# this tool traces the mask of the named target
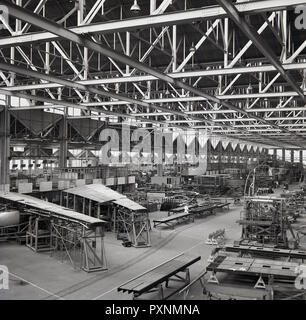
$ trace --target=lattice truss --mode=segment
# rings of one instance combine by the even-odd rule
[[[69,261],[75,269],[82,269],[87,272],[91,272],[105,270],[107,266],[103,239],[104,233],[101,226],[90,228],[82,224],[67,220],[56,218],[45,217],[41,215],[37,215],[35,213],[30,217],[28,229],[26,236],[26,245],[34,251],[36,252],[47,251],[54,257],[62,261]]]
[[[207,128],[217,134],[280,146],[305,146],[304,138],[306,66],[304,30],[298,30],[294,23],[296,16],[294,8],[305,3],[301,0],[280,0],[235,2],[224,0],[200,2],[193,0],[138,1],[141,11],[136,15],[129,10],[134,1],[104,0],[80,0],[76,1],[42,0],[16,0],[17,7],[10,8],[10,18],[6,20],[5,13],[1,18],[3,28],[0,32],[0,64],[1,94],[9,96],[8,104],[12,112],[26,111],[33,113],[39,110],[56,113],[69,120],[85,119],[89,121],[98,120],[110,123],[125,120],[140,126],[149,127],[155,126]],[[47,138],[53,131],[53,138],[58,136],[54,119],[54,126],[44,128],[43,134]],[[59,26],[46,22],[45,18],[55,21]],[[62,133],[62,139],[67,139],[67,134]],[[240,13],[239,18],[234,14],[235,10]],[[0,5],[7,5],[4,0]]]
[[[119,234],[124,234],[126,240],[131,242],[134,247],[145,247],[151,245],[150,238],[150,224],[148,216],[148,212],[144,211],[135,212],[133,211],[127,210],[123,208],[119,208],[115,211],[115,215],[113,221],[115,225],[115,231]]]

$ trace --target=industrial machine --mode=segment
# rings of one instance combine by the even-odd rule
[[[265,164],[260,164],[250,171],[247,177],[245,182],[244,193],[245,196],[253,196],[257,194],[257,191],[260,186],[261,190],[262,188],[271,189],[273,185],[273,181],[274,181],[272,173],[272,169],[269,165]]]
[[[289,244],[287,232],[290,231],[293,239],[292,243],[296,242],[296,238],[293,232],[287,214],[285,200],[281,198],[261,197],[254,198],[250,197],[245,199],[245,203],[241,218],[238,222],[242,227],[242,241],[253,242],[271,246],[287,248]]]

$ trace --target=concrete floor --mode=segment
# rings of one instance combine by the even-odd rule
[[[151,235],[152,243],[151,248],[124,248],[112,233],[107,233],[105,239],[105,245],[108,267],[107,271],[89,274],[79,270],[74,270],[68,262],[61,262],[45,253],[35,253],[26,247],[11,243],[0,243],[0,265],[6,265],[10,272],[10,290],[0,290],[0,299],[106,299],[110,300],[131,299],[131,295],[117,292],[117,287],[121,284],[155,266],[183,252],[202,257],[200,261],[193,265],[190,269],[192,279],[202,272],[207,264],[207,260],[213,247],[205,243],[209,233],[225,227],[227,240],[231,242],[240,238],[241,228],[236,222],[239,218],[242,207],[231,205],[229,211],[225,209],[218,211],[216,215],[205,218],[197,218],[194,223],[176,225],[174,230],[162,227],[153,228]],[[203,297],[199,284],[195,284],[190,291],[188,299],[202,299]],[[167,216],[167,212],[153,212],[150,217]],[[181,296],[174,299],[182,299]]]

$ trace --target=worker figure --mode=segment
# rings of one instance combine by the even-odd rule
[[[187,214],[189,213],[189,210],[188,205],[185,205],[184,208],[184,213]]]

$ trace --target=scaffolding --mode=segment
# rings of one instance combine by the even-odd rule
[[[75,269],[81,269],[87,272],[100,271],[107,269],[104,245],[104,229],[105,221],[76,212],[62,207],[27,195],[15,193],[0,193],[0,199],[10,203],[18,208],[21,212],[25,212],[30,215],[26,235],[26,245],[35,252],[50,252],[51,255],[62,260],[69,260]]]
[[[68,260],[75,269],[81,269],[87,272],[101,271],[107,269],[103,237],[104,239],[104,233],[101,225],[93,226],[89,226],[72,220],[55,217],[45,216],[40,212],[31,210],[32,216],[30,217],[28,230],[26,234],[26,245],[35,252],[40,252],[45,251],[50,252],[50,255],[62,261]]]
[[[26,233],[26,246],[28,247],[35,252],[50,251],[51,247],[50,246],[51,241],[50,226],[50,219],[44,217],[38,216],[31,216],[29,219],[28,229]]]
[[[90,229],[70,221],[65,221],[58,219],[51,219],[51,228],[50,232],[51,238],[51,255],[55,256],[63,261],[67,257],[75,268],[80,268],[87,272],[101,271],[106,269],[106,261],[103,238],[104,234],[101,226]]]
[[[113,221],[116,231],[118,235],[122,234],[121,239],[129,242],[135,247],[147,247],[151,245],[150,238],[150,222],[148,217],[148,213],[146,210],[134,211],[121,207],[119,207],[114,210]]]
[[[12,240],[16,240],[20,243],[22,243],[24,238],[26,234],[26,230],[28,229],[28,222],[23,222],[23,223],[1,227],[0,228],[0,242],[3,241],[7,241],[8,239]]]
[[[101,184],[92,184],[66,190],[62,192],[61,203],[65,204],[67,208],[71,207],[75,210],[96,218],[103,218],[110,222],[108,226],[113,232],[117,233],[118,240],[123,240],[123,244],[127,246],[142,247],[147,247],[151,245],[150,240],[150,223],[147,209],[123,195]]]

